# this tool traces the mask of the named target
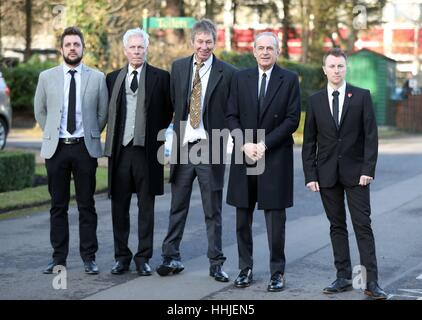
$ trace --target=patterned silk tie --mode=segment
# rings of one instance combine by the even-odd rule
[[[194,129],[198,128],[200,123],[201,117],[201,91],[202,87],[201,83],[201,79],[199,75],[199,71],[205,63],[195,63],[196,65],[196,70],[193,83],[190,102],[190,111],[189,109],[190,117],[190,124]]]

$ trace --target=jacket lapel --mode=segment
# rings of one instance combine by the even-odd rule
[[[84,102],[84,97],[89,79],[91,73],[89,68],[87,68],[83,63],[82,66],[81,71],[82,69],[81,78],[81,103],[83,107],[84,105],[83,100]]]
[[[254,119],[258,119],[258,73],[259,75],[257,66],[256,68],[251,69],[248,75],[248,83],[247,85],[249,89],[248,91],[249,91],[251,97],[250,102],[251,110],[248,110],[248,113],[251,112]]]
[[[189,106],[189,102],[191,93],[191,81],[192,77],[193,61],[193,54],[190,58],[186,58],[183,62],[182,66],[181,67],[179,79],[181,80],[181,85],[182,91],[184,94],[184,100],[185,102],[183,106],[183,115],[182,120],[186,120],[188,112],[187,107]]]
[[[222,77],[222,74],[223,70],[221,62],[214,56],[213,57],[213,64],[209,78],[206,90],[205,96],[204,113],[206,112],[206,109],[209,103],[210,98],[215,88]]]
[[[275,64],[271,73],[270,81],[269,82],[267,91],[265,95],[264,103],[264,107],[260,111],[260,120],[264,116],[265,112],[268,108],[272,100],[277,92],[283,81],[283,76],[281,68],[276,64]]]
[[[145,101],[146,99],[145,111],[148,112],[150,104],[152,98],[151,98],[153,93],[154,87],[157,81],[157,77],[156,72],[152,70],[150,66],[146,63],[145,64],[145,73],[146,71],[145,78]]]
[[[55,77],[56,78],[54,82],[56,86],[56,91],[58,95],[58,105],[62,107],[63,106],[64,96],[64,89],[63,91],[64,85],[64,76],[63,65],[61,65],[57,67]]]
[[[342,125],[344,120],[348,110],[349,110],[349,107],[350,101],[353,95],[353,91],[351,86],[350,85],[346,83],[346,87],[345,94],[344,102],[342,112],[340,123],[340,128]]]
[[[323,114],[327,116],[330,120],[334,129],[337,130],[339,130],[338,129],[331,112],[329,101],[327,88],[326,87],[323,91],[322,89],[321,101],[321,105],[323,109]]]

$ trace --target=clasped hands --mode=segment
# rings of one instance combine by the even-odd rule
[[[266,148],[265,144],[262,141],[256,144],[254,143],[247,143],[242,146],[242,149],[246,156],[255,162],[259,160],[264,156]]]

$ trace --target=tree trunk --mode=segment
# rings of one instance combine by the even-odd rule
[[[290,7],[290,0],[283,0],[283,10],[284,16],[282,24],[283,24],[283,29],[282,34],[283,32],[282,43],[282,55],[285,59],[289,59],[288,44],[289,37],[290,21],[290,15],[289,11]]]
[[[25,13],[26,19],[25,40],[24,62],[28,61],[31,56],[31,52],[32,34],[32,0],[26,0],[25,3]]]

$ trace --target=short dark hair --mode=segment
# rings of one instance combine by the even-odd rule
[[[336,57],[343,57],[347,62],[347,56],[345,52],[340,48],[336,47],[332,48],[325,53],[323,57],[323,67],[325,64],[326,58],[330,55],[332,55]]]
[[[210,33],[212,36],[215,43],[217,40],[217,29],[215,25],[211,20],[207,19],[202,19],[194,24],[192,28],[191,38],[193,42],[197,33]]]
[[[80,37],[82,44],[83,47],[85,47],[84,38],[83,34],[79,28],[72,26],[71,27],[67,27],[63,32],[61,36],[60,42],[60,46],[63,47],[64,37],[70,35],[76,35]]]

